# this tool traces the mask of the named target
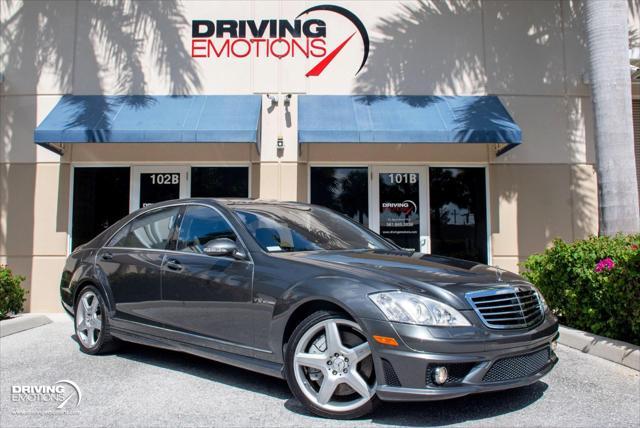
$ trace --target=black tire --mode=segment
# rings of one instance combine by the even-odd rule
[[[323,310],[315,312],[303,320],[296,328],[293,332],[285,348],[285,376],[290,389],[294,396],[310,411],[316,415],[327,418],[348,420],[363,417],[371,413],[380,403],[379,398],[374,394],[369,401],[357,408],[349,411],[336,412],[321,408],[307,398],[296,381],[294,370],[295,370],[294,358],[296,349],[305,332],[320,322],[331,319],[352,320],[347,316],[341,312]]]
[[[74,309],[74,328],[77,340],[81,351],[87,354],[94,355],[104,354],[115,351],[121,343],[111,335],[111,329],[109,317],[107,313],[107,307],[103,295],[96,287],[90,285],[85,287],[79,292]],[[102,325],[100,332],[94,346],[88,346],[83,343],[78,332],[78,325],[77,321],[78,313],[78,308],[84,296],[89,293],[93,293],[98,300],[100,309],[100,318]]]

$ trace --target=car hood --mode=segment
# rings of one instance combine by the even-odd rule
[[[306,264],[310,264],[338,273],[354,276],[365,282],[375,281],[378,289],[392,289],[431,294],[435,297],[440,297],[458,308],[469,308],[464,295],[468,292],[494,288],[503,288],[515,283],[526,283],[520,276],[497,268],[479,263],[446,257],[401,251],[365,250],[353,250],[351,251],[320,251],[289,253],[281,255]]]

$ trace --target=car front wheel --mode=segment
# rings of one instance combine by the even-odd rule
[[[306,318],[294,331],[287,347],[286,358],[286,370],[288,384],[293,393],[311,412],[324,417],[347,419],[361,417],[371,412],[379,402],[375,394],[375,375],[370,346],[362,330],[357,323],[336,312],[319,311]]]

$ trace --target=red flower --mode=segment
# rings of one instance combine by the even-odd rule
[[[607,257],[607,258],[601,260],[597,263],[595,268],[595,272],[601,272],[604,270],[610,271],[611,270],[615,267],[615,263],[611,258]]]

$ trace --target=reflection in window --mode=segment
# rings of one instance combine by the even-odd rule
[[[429,169],[431,253],[487,263],[487,240],[486,205],[485,172],[484,168],[433,168]]]
[[[311,186],[310,203],[324,206],[344,214],[368,227],[368,169],[364,167],[312,167],[310,180]]]
[[[305,206],[282,205],[254,205],[243,207],[235,211],[243,223],[262,248],[269,252],[283,252],[325,250],[377,249],[390,249],[389,244],[372,234],[366,229],[331,211],[321,208],[309,208]]]
[[[232,229],[226,220],[218,213],[210,208],[202,206],[191,206],[187,208],[181,224],[178,242],[178,250],[188,252],[202,254],[206,244],[213,240],[221,238],[228,238],[235,241],[236,237]]]
[[[142,215],[134,220],[126,229],[127,233],[119,233],[114,237],[112,246],[118,247],[135,248],[160,249],[166,249],[179,210],[178,206],[165,209],[157,210]]]
[[[191,197],[238,197],[245,198],[249,196],[249,172],[248,167],[192,167],[191,170],[192,175],[191,180]]]

